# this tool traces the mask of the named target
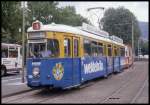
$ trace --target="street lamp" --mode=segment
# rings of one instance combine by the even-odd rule
[[[141,53],[140,42],[141,41],[139,37],[138,42],[138,61],[139,61]]]
[[[22,82],[24,83],[25,80],[24,75],[24,63],[25,51],[25,47],[24,49],[25,45],[24,47],[25,43],[24,45],[25,40],[24,42],[25,29],[25,25],[24,22],[25,24],[25,19],[24,14],[25,16],[25,10],[24,12],[25,8],[25,2],[24,1],[22,2],[23,6],[23,10],[22,8],[23,12],[22,10],[23,15],[22,13],[23,18],[22,16],[23,20],[22,23],[23,21],[22,26]]]
[[[134,50],[135,52],[134,47],[134,29],[133,18],[132,21],[132,59],[133,61],[132,70],[134,66],[134,59],[135,54]]]

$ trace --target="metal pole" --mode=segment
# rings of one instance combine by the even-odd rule
[[[132,57],[133,63],[132,68],[133,70],[134,64],[134,58],[135,54],[134,49],[134,28],[133,19],[132,22]]]
[[[22,14],[23,18],[22,16],[23,20],[22,27],[22,80],[23,84],[25,80],[24,77],[24,61],[25,49],[24,46],[25,48],[24,43],[24,37],[25,33],[24,35],[25,31],[24,33],[25,29],[25,25],[24,27],[25,20],[24,13],[25,6],[25,2],[23,0],[23,12],[22,10],[23,16]]]
[[[139,46],[139,38],[138,41],[138,62],[140,58],[139,57],[140,53]]]

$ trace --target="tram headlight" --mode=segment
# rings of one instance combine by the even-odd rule
[[[38,67],[34,67],[33,70],[33,76],[36,76],[34,77],[39,76],[40,72],[40,69]]]

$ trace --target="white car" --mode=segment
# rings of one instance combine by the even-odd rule
[[[1,45],[2,49],[2,53],[1,64],[1,76],[3,76],[9,72],[19,72],[22,67],[22,62],[21,49],[21,45],[16,44],[12,44],[2,43]]]
[[[138,55],[139,58],[144,58],[144,56],[142,55]]]
[[[148,59],[149,57],[149,55],[144,55],[144,58]]]

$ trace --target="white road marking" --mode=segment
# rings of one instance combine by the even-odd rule
[[[13,83],[9,83],[5,85],[26,85],[27,82],[21,83],[23,82],[17,82]]]
[[[2,80],[2,82],[7,82],[13,80],[18,80],[22,78],[14,78],[16,79],[12,79]]]

